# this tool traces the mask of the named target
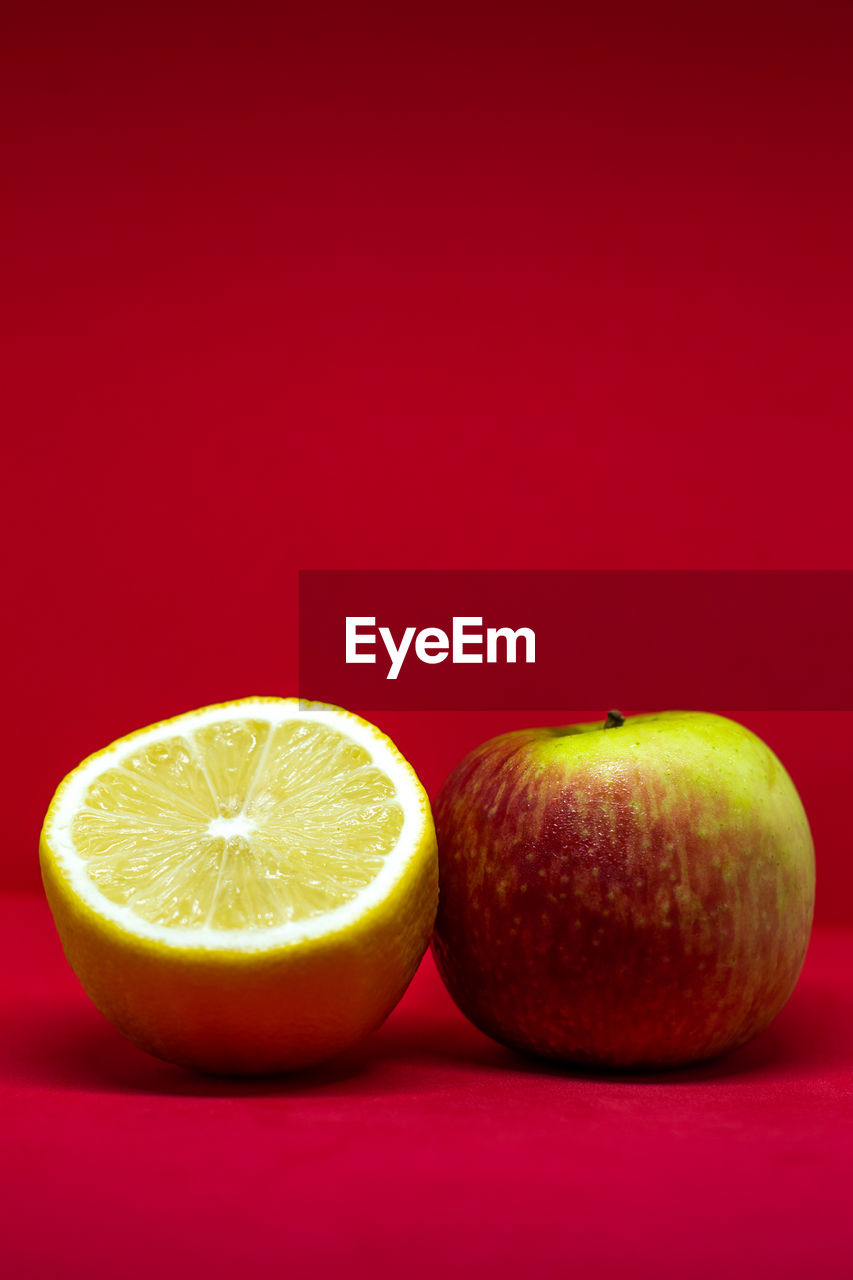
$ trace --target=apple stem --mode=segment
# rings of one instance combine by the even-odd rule
[[[608,712],[603,728],[607,729],[615,727],[621,727],[625,722],[625,717],[617,710],[613,709]]]

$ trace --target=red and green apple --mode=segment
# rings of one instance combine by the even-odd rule
[[[604,722],[504,733],[471,752],[446,781],[434,808],[439,847],[440,901],[433,947],[440,974],[460,1009],[484,1032],[510,1046],[561,1060],[617,1067],[673,1066],[706,1059],[742,1044],[766,1027],[788,1000],[804,962],[813,914],[815,878],[813,844],[803,805],[783,765],[760,737],[728,718],[699,712],[669,712],[623,717],[613,711]]]

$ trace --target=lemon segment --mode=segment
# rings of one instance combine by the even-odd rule
[[[140,747],[98,776],[89,786],[71,823],[71,839],[92,884],[108,899],[153,924],[218,930],[263,929],[324,914],[350,901],[376,876],[403,829],[403,811],[390,778],[374,765],[368,751],[338,729],[312,721],[234,723],[226,720]]]

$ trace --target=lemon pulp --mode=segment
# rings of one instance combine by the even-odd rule
[[[370,751],[333,726],[309,720],[225,720],[195,727],[138,747],[96,776],[86,790],[71,822],[70,835],[89,881],[100,895],[151,924],[173,928],[253,931],[311,919],[351,902],[380,871],[403,830],[404,813],[392,780],[376,765]]]

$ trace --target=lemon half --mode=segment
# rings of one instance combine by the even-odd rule
[[[219,1072],[264,1072],[312,1065],[356,1043],[383,1021],[407,987],[428,944],[436,912],[438,886],[435,836],[428,799],[412,767],[379,729],[341,708],[294,699],[252,698],[204,708],[137,731],[85,760],[61,783],[49,807],[39,844],[44,885],[66,955],[97,1007],[137,1045],[167,1060]]]

